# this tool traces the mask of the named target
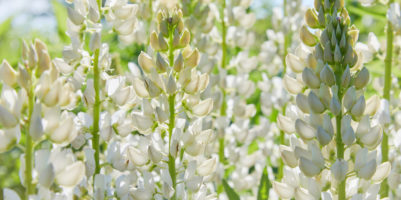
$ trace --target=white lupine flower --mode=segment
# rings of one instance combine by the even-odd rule
[[[398,3],[392,3],[387,13],[387,17],[392,24],[395,28],[396,29],[400,30],[401,28],[401,11],[400,7]]]
[[[147,163],[148,161],[148,156],[143,152],[134,147],[131,146],[127,148],[127,155],[130,161],[131,162],[135,165],[137,166],[141,166]]]
[[[6,84],[10,86],[13,86],[17,81],[17,73],[6,60],[3,60],[1,65],[0,68],[0,80],[1,80]]]

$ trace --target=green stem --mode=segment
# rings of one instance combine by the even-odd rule
[[[344,145],[342,141],[341,125],[342,117],[342,111],[340,111],[340,112],[336,117],[336,139],[337,159],[344,159]],[[338,87],[338,93],[337,93],[340,104],[340,107],[342,107],[342,101],[341,101],[343,96],[342,87],[342,75],[343,71],[341,66],[337,66],[338,71],[336,74],[336,83]],[[345,189],[346,185],[346,181],[345,179],[339,183],[338,190],[338,199],[346,199],[346,193]]]
[[[95,151],[94,155],[95,161],[95,171],[93,177],[93,187],[94,189],[95,182],[95,178],[96,174],[99,174],[101,169],[100,162],[100,155],[99,134],[99,130],[100,108],[100,104],[101,106],[100,97],[100,79],[99,58],[100,50],[96,49],[94,53],[94,58],[93,62],[94,64],[93,66],[94,80],[95,100],[93,110],[93,119],[92,140],[92,146]],[[101,14],[101,6],[102,2],[101,0],[97,0],[98,9],[100,14]],[[100,23],[100,19],[99,17],[98,23]]]
[[[169,108],[169,114],[170,112],[168,128],[169,140],[169,150],[168,161],[168,165],[170,176],[172,180],[173,186],[174,191],[176,191],[176,173],[175,158],[175,154],[174,157],[171,154],[171,148],[172,140],[171,140],[174,127],[175,127],[175,98],[176,94],[172,94],[168,96]],[[173,40],[173,36],[174,30],[172,27],[169,32],[169,57],[168,55],[169,61],[169,65],[173,67],[174,61],[174,55]],[[174,192],[174,194],[171,199],[174,200],[176,199],[176,192]]]
[[[169,96],[169,108],[170,114],[168,130],[169,136],[169,152],[168,159],[169,157],[168,163],[169,171],[172,181],[174,190],[175,192],[176,188],[176,175],[175,156],[174,158],[171,154],[171,145],[172,139],[171,141],[174,125],[175,127],[175,94]],[[170,199],[176,199],[176,193],[174,192],[174,194],[172,198]]]
[[[30,194],[34,194],[34,190],[35,190],[33,183],[32,185],[32,180],[33,150],[33,142],[31,136],[29,132],[29,129],[31,121],[35,99],[34,95],[34,91],[33,78],[32,79],[31,84],[28,93],[29,102],[28,103],[28,122],[26,128],[25,136],[26,136],[25,158],[25,178],[26,194],[25,198],[28,199]],[[31,72],[30,73],[31,77],[33,77]]]
[[[222,0],[222,3],[220,13],[220,17],[222,28],[222,41],[221,45],[222,51],[221,65],[221,69],[225,69],[226,67],[227,48],[226,37],[226,29],[227,29],[224,18],[225,18],[224,11],[226,7],[226,3],[225,0]],[[223,164],[227,163],[225,161],[224,149],[225,149],[224,137],[224,133],[219,140],[219,159]],[[220,116],[226,116],[227,103],[226,102],[226,94],[225,90],[222,86],[221,89],[223,95],[222,98],[222,102],[220,110]]]
[[[95,156],[94,154],[95,160],[95,173],[93,177],[95,177],[95,175],[100,173],[100,166],[99,157],[100,151],[99,146],[99,128],[100,108],[100,94],[99,96],[100,90],[100,84],[99,86],[100,78],[100,72],[98,63],[99,57],[99,49],[95,49],[94,60],[94,83],[95,97],[95,101],[93,111],[93,121],[92,138],[92,142],[93,148],[95,151]]]
[[[393,50],[393,30],[392,25],[390,21],[388,21],[387,24],[387,43],[386,56],[384,61],[385,63],[385,80],[384,87],[383,96],[386,100],[390,101],[391,79],[392,58]],[[383,136],[381,148],[382,156],[382,161],[384,162],[388,161],[388,155],[389,151],[388,142],[388,136],[384,131]],[[386,179],[382,181],[381,186],[380,193],[380,197],[388,197],[389,188],[388,186],[387,179]],[[388,3],[389,7],[389,5],[395,1],[391,0]]]

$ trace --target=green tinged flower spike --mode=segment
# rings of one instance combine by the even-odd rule
[[[358,38],[359,31],[355,26],[350,24],[349,16],[342,0],[315,0],[315,8],[307,11],[305,17],[308,26],[303,26],[300,31],[300,38],[305,45],[314,47],[313,51],[307,56],[306,65],[301,75],[289,74],[289,76],[301,76],[306,88],[298,95],[299,90],[295,89],[293,85],[286,85],[288,91],[297,95],[297,105],[304,114],[294,113],[295,131],[301,140],[293,139],[298,141],[292,143],[291,148],[282,148],[282,156],[286,163],[297,163],[289,160],[294,158],[293,153],[298,161],[298,166],[303,174],[314,181],[335,183],[329,187],[324,187],[324,191],[329,190],[340,199],[346,199],[346,179],[364,179],[369,181],[375,174],[378,168],[377,174],[381,173],[380,182],[388,175],[389,170],[384,172],[379,169],[375,154],[367,152],[375,149],[381,143],[382,131],[380,125],[373,126],[366,119],[372,118],[371,113],[365,113],[366,103],[363,93],[369,80],[369,72],[366,68],[361,66],[358,55],[354,47]],[[279,184],[272,184],[278,186],[274,189],[282,198],[286,198]],[[303,58],[296,58],[292,55],[292,60],[299,60],[301,66]],[[318,28],[323,31],[310,31],[314,28]],[[332,174],[328,178],[324,178],[324,174]],[[352,156],[345,156],[347,151]],[[358,130],[369,130],[362,133]],[[361,119],[365,119],[363,123],[359,123]],[[294,70],[300,68],[293,66]],[[310,64],[316,62],[316,66]],[[286,118],[287,122],[292,119]],[[313,188],[310,192],[315,192]]]

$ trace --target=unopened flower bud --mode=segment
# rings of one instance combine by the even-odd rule
[[[92,35],[90,41],[89,48],[90,46],[91,51],[95,51],[95,50],[100,48],[101,44],[101,33],[99,31],[95,31]]]
[[[351,45],[355,45],[358,40],[359,35],[359,31],[360,30],[356,29],[357,28],[353,26],[352,28],[351,26],[351,30],[348,31],[349,39],[350,37],[349,41]]]
[[[301,157],[299,163],[299,167],[302,172],[308,177],[312,177],[315,176],[320,173],[321,169],[310,160],[304,157]]]
[[[376,171],[377,164],[375,159],[372,159],[359,169],[356,169],[357,175],[361,178],[368,180],[373,176]]]
[[[296,131],[300,136],[303,140],[310,140],[314,138],[315,136],[315,131],[313,127],[312,127],[307,123],[300,119],[297,119],[295,123],[295,129]]]
[[[304,68],[303,72],[302,73],[302,79],[305,84],[309,87],[315,89],[319,88],[320,87],[320,83],[319,79],[315,74],[310,68]]]
[[[325,107],[317,96],[313,91],[311,91],[308,96],[308,100],[309,106],[314,113],[321,113],[325,111]]]
[[[297,94],[301,92],[303,88],[303,84],[298,81],[298,80],[291,77],[287,75],[285,75],[283,79],[283,84],[287,91],[292,94]]]
[[[290,134],[295,132],[295,128],[293,120],[292,120],[288,117],[285,116],[281,114],[279,114],[277,118],[277,124],[280,129],[286,133],[288,133]]]
[[[153,81],[148,78],[145,78],[144,83],[145,87],[147,90],[151,98],[152,97],[156,97],[160,95],[162,91]]]
[[[34,106],[34,108],[29,125],[29,133],[31,136],[33,140],[39,140],[42,136],[44,133],[41,116],[41,105],[40,103],[36,103]]]
[[[282,145],[279,146],[279,147],[281,155],[285,164],[292,168],[294,168],[298,166],[298,160],[296,156],[295,155],[294,151],[289,147]]]
[[[298,95],[297,93],[296,99],[296,103],[298,107],[299,108],[305,113],[309,113],[310,111],[309,102],[308,104],[308,99],[304,94],[300,93]]]
[[[332,136],[325,131],[320,125],[317,130],[317,140],[319,141],[320,145],[324,146],[328,144],[331,141],[332,137]]]
[[[165,58],[161,56],[161,55],[158,51],[156,59],[156,66],[158,71],[161,72],[166,72],[167,69],[169,65],[168,64]]]
[[[343,73],[341,81],[342,87],[347,88],[351,80],[350,69],[348,65],[347,66]]]
[[[335,95],[334,95],[331,100],[330,103],[330,111],[336,116],[338,116],[340,114],[341,110],[341,106],[337,96]]]
[[[184,47],[185,47],[189,44],[190,40],[190,32],[188,30],[184,30],[184,32],[183,32],[181,37],[179,41],[179,46],[183,48]]]
[[[17,73],[6,60],[3,60],[3,61],[0,67],[0,80],[4,83],[10,86],[12,86],[16,83],[17,79]]]
[[[342,61],[342,55],[340,50],[340,46],[339,48],[338,44],[336,44],[334,54],[334,62],[339,63],[343,62]]]
[[[180,72],[183,69],[184,65],[184,59],[182,53],[180,52],[174,63],[174,69],[176,72]]]
[[[324,0],[324,6],[325,10],[330,10],[331,8],[331,4],[330,0]]]
[[[74,9],[70,7],[67,7],[67,10],[68,16],[71,21],[72,22],[76,25],[81,25],[83,22],[85,18],[80,13]]]
[[[325,60],[324,59],[324,51],[320,43],[319,42],[316,46],[315,44],[315,51],[314,53],[316,60],[321,61]]]
[[[331,87],[331,86],[335,84],[335,76],[333,71],[329,65],[327,63],[323,68],[321,72],[320,73],[320,78],[322,82],[326,84],[326,85]]]
[[[345,130],[341,132],[342,136],[342,141],[344,144],[349,146],[353,144],[355,140],[355,135],[352,127],[351,126],[347,126],[349,127],[342,129]]]
[[[364,88],[367,84],[369,80],[369,72],[366,67],[363,67],[361,71],[358,74],[354,81],[354,84],[356,89],[360,89]]]
[[[324,27],[325,25],[325,14],[323,9],[323,5],[322,7],[321,5],[319,9],[317,9],[319,13],[318,14],[318,21],[321,27]]]
[[[5,128],[10,128],[15,127],[18,123],[18,121],[16,117],[6,108],[1,105],[0,106],[0,124]]]
[[[337,159],[335,163],[332,165],[331,170],[332,173],[335,179],[340,182],[344,180],[346,176],[348,169],[348,165],[347,161],[346,161],[342,159]]]
[[[376,95],[371,96],[368,100],[367,99],[366,106],[364,114],[366,115],[370,115],[371,116],[375,114],[379,108],[380,106],[380,97]]]
[[[319,26],[318,18],[315,10],[311,8],[310,8],[306,11],[305,16],[305,21],[307,25],[311,28],[318,28]]]
[[[192,110],[193,114],[200,117],[206,116],[209,112],[210,113],[213,107],[213,100],[210,98],[207,99],[202,101],[198,104],[193,107]]]
[[[356,117],[360,117],[364,112],[366,104],[364,96],[362,95],[356,102],[354,106],[353,106],[351,110],[351,114]]]
[[[176,83],[172,75],[170,75],[167,83],[167,91],[165,91],[169,94],[174,94],[176,92],[177,88]]]
[[[344,96],[343,103],[346,109],[350,111],[352,108],[356,101],[356,92],[355,87],[351,86],[353,87],[348,88],[348,89],[345,94]]]
[[[291,186],[285,183],[277,182],[278,181],[273,181],[273,188],[274,190],[280,198],[285,199],[290,199],[294,197],[295,190],[294,187]]]
[[[151,33],[150,38],[150,44],[153,50],[158,51],[162,48],[159,45],[157,33],[155,31]]]
[[[318,43],[317,42],[316,36],[311,33],[305,25],[303,26],[302,27],[300,31],[300,37],[303,43],[308,46],[314,46]]]
[[[195,49],[189,56],[185,58],[185,65],[190,67],[192,68],[197,66],[199,62],[200,57],[198,49]]]
[[[299,73],[303,71],[305,67],[301,60],[300,61],[299,57],[291,53],[288,53],[285,59],[286,65],[290,67],[292,71],[296,72],[294,73]]]
[[[327,63],[332,63],[333,61],[333,57],[330,42],[326,42],[324,48],[324,61],[329,62]]]
[[[138,57],[138,63],[143,70],[144,72],[149,73],[150,73],[152,68],[154,67],[154,63],[152,59],[152,57],[151,57],[146,53],[142,51],[141,51],[140,55]]]
[[[162,156],[161,152],[152,145],[149,145],[148,150],[148,156],[149,156],[153,163],[157,163],[161,161],[162,157]]]
[[[162,35],[162,33],[159,33],[158,38],[158,46],[159,46],[161,51],[167,51],[168,49],[168,44],[166,40]]]
[[[99,21],[100,17],[99,11],[96,6],[94,7],[95,6],[90,6],[89,9],[88,17],[93,23],[97,23]]]

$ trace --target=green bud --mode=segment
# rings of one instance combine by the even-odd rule
[[[324,55],[323,48],[322,48],[320,43],[318,43],[317,45],[316,43],[315,50],[315,55],[314,53],[316,60],[322,60],[323,62],[324,58]]]
[[[330,42],[326,42],[324,49],[324,60],[325,62],[332,63],[333,61],[333,57],[331,47]]]
[[[360,89],[364,88],[367,84],[369,80],[369,72],[367,68],[365,67],[363,67],[361,71],[358,74],[354,81],[354,84],[356,89]]]
[[[316,36],[311,33],[305,25],[303,26],[302,27],[300,33],[300,37],[303,43],[308,46],[315,46],[317,44],[317,40]]]
[[[327,63],[323,68],[320,73],[320,78],[322,82],[331,87],[331,86],[335,84],[335,76],[333,71],[329,65]]]
[[[168,44],[166,40],[163,36],[162,33],[159,33],[158,38],[158,44],[160,48],[161,51],[167,51],[168,49]]]
[[[322,8],[323,10],[322,1],[320,0],[314,0],[314,6],[316,10],[319,10],[319,13]]]
[[[337,39],[335,31],[333,31],[331,35],[331,44],[333,48],[337,45]]]
[[[319,10],[318,17],[318,21],[321,27],[325,27],[325,15],[322,5]]]
[[[351,67],[354,59],[354,51],[351,45],[349,44],[348,43],[346,51],[344,52],[346,52],[344,56],[344,64],[351,65]]]
[[[310,68],[306,67],[302,73],[302,79],[305,84],[310,88],[316,89],[320,87],[320,83],[319,79]]]
[[[174,69],[176,72],[180,72],[183,69],[184,65],[184,61],[182,53],[180,52],[174,63]]]
[[[154,31],[153,31],[150,36],[150,44],[153,50],[158,51],[160,50],[160,46],[159,45],[157,33]]]
[[[341,37],[340,44],[339,42],[340,50],[342,50],[344,52],[346,48],[347,44],[346,36],[346,32],[342,32]]]
[[[338,43],[335,48],[334,57],[334,62],[339,63],[343,62],[342,61],[342,57],[340,49],[338,45]]]
[[[318,18],[315,10],[311,8],[310,8],[306,11],[305,16],[305,21],[307,25],[311,28],[318,28],[319,26]]]
[[[166,72],[167,68],[168,68],[168,64],[166,60],[162,57],[160,53],[158,51],[156,59],[156,66],[158,71],[161,72]]]
[[[179,42],[179,46],[183,48],[184,47],[185,47],[189,44],[190,40],[190,32],[188,30],[184,30]]]
[[[343,88],[347,88],[349,84],[351,79],[350,70],[349,66],[347,65],[346,69],[345,70],[342,75],[342,80],[341,78],[342,82],[341,83]]]
[[[168,25],[166,20],[162,20],[159,24],[159,31],[164,37],[168,37],[169,35]]]
[[[331,9],[331,5],[330,0],[324,0],[324,9],[326,10],[330,10]]]

